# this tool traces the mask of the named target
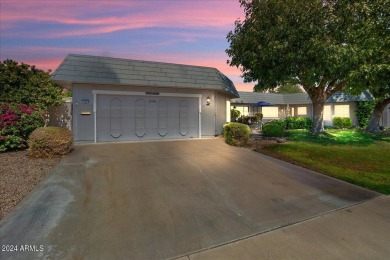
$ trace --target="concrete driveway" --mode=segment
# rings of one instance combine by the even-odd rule
[[[60,162],[36,188],[0,224],[0,245],[30,245],[34,252],[0,252],[11,259],[41,258],[60,259],[164,259],[189,255],[293,224],[376,197],[378,194],[251,151],[247,149],[231,147],[225,144],[222,139],[134,143],[77,145],[75,151]]]

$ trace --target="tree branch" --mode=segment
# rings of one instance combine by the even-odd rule
[[[329,91],[329,95],[328,92],[326,93],[328,94],[327,97],[327,98],[333,95],[338,92],[342,91],[344,89],[345,85],[345,81],[343,80],[339,82],[334,88]],[[330,87],[329,85],[328,87]]]

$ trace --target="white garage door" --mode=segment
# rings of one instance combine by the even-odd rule
[[[96,111],[96,137],[97,141],[115,141],[138,140],[178,139],[187,138],[195,138],[199,137],[199,99],[192,97],[171,97],[149,96],[129,96],[97,94]]]

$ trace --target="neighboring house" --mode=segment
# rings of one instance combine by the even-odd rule
[[[125,59],[69,54],[52,75],[52,80],[73,91],[72,112],[72,129],[75,141],[115,141],[200,138],[220,134],[223,126],[230,116],[230,99],[239,96],[231,80],[214,68]]]
[[[285,118],[286,116],[303,117],[313,117],[313,108],[312,103],[307,93],[285,94],[262,93],[256,92],[239,92],[240,98],[235,98],[231,100],[231,108],[234,107],[241,112],[241,115],[247,115],[262,112],[264,117],[263,121]],[[343,93],[337,93],[328,99],[324,108],[324,114],[323,116],[325,125],[333,125],[333,117],[349,117],[353,120],[353,125],[358,125],[357,119],[355,114],[356,106],[356,102],[363,101],[372,101],[373,99],[370,93],[365,91],[358,96],[353,96]],[[276,106],[260,107],[256,107],[252,105],[260,101],[265,101],[273,104]],[[390,120],[387,120],[387,125]]]

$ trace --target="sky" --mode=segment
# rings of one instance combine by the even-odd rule
[[[133,59],[213,67],[218,69],[232,80],[239,91],[252,91],[254,83],[244,83],[239,69],[235,67],[231,67],[226,63],[229,58],[225,52],[229,45],[226,39],[228,32],[234,29],[234,22],[239,18],[244,19],[244,12],[237,0],[129,0],[125,1],[93,0],[0,0],[0,60],[10,59],[36,66],[40,69],[54,71],[66,56],[70,53]]]

